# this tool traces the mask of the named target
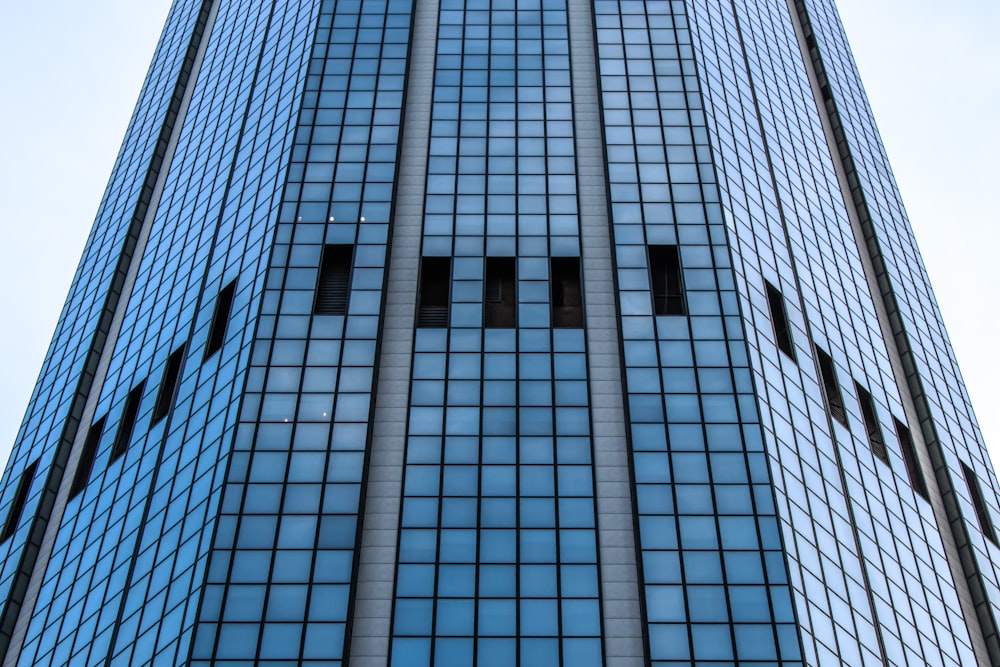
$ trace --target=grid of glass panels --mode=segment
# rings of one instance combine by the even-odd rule
[[[843,651],[857,661],[878,658],[878,640],[864,582],[859,573],[861,569],[845,498],[828,432],[829,428],[820,387],[810,383],[811,398],[807,401],[799,369],[776,353],[768,316],[761,314],[762,298],[756,304],[744,303],[744,311],[757,329],[751,329],[751,353],[758,378],[768,451],[789,462],[775,478],[787,523],[804,524],[796,534],[784,526],[800,617],[808,620],[805,641],[808,661],[825,665]],[[741,159],[741,155],[764,154],[753,90],[745,72],[735,66],[742,63],[741,40],[732,10],[726,3],[701,3],[692,10],[702,75],[708,79],[706,105],[714,126],[713,136],[727,210],[742,293],[750,301],[746,275],[756,276],[757,292],[763,291],[762,272],[781,288],[795,329],[796,358],[816,377],[810,362],[813,352],[804,323],[781,214],[772,188],[764,189],[758,182],[769,183],[771,177],[766,160]],[[871,657],[861,658],[857,636],[865,636]],[[850,612],[835,626],[832,608]],[[714,40],[727,37],[735,47],[716,46]],[[754,259],[760,266],[747,267]]]
[[[242,387],[249,356],[248,345],[262,289],[265,250],[273,235],[276,204],[303,75],[303,56],[315,14],[312,1],[275,14],[269,3],[242,1],[220,7],[167,177],[97,410],[97,416],[111,412],[86,489],[69,504],[51,556],[19,664],[60,664],[109,660],[112,665],[140,664],[154,658],[172,664],[186,658],[223,467],[235,417],[234,401]],[[167,356],[189,338],[188,359],[171,417],[154,422],[151,416]],[[236,304],[225,327],[231,344],[202,362],[208,323],[219,288],[237,277]],[[145,378],[145,387],[131,439],[122,457],[108,461],[126,393]]]
[[[654,665],[800,664],[796,619],[809,664],[970,664],[974,661],[931,508],[912,492],[893,426],[903,411],[785,1],[596,0],[596,14],[650,654]],[[95,418],[108,417],[89,485],[68,506],[28,630],[21,664],[185,662],[196,619],[202,620],[193,664],[341,664],[363,471],[412,0],[225,0],[219,13],[106,379]],[[422,254],[454,259],[450,328],[416,330],[392,665],[594,665],[602,663],[584,338],[580,329],[551,329],[549,257],[579,256],[565,5],[561,0],[444,1],[440,22]],[[988,514],[998,516],[996,484],[831,0],[807,0],[808,8],[840,114],[910,346],[987,593],[998,600],[996,547],[982,537],[960,468],[977,471]],[[17,531],[1,545],[0,595],[8,590],[63,421],[69,411],[119,253],[136,212],[195,21],[211,3],[177,0],[170,16],[3,482],[0,515],[8,512],[23,469],[40,462]],[[347,316],[309,315],[323,245],[354,246],[350,307]],[[484,257],[517,258],[518,328],[483,328]],[[687,315],[652,315],[646,247],[679,247]],[[173,415],[155,425],[150,418],[167,356],[185,344],[188,350]],[[217,292],[235,279],[236,300],[222,353],[201,358]],[[828,418],[813,355],[814,340],[832,357],[847,413],[846,425]],[[764,281],[781,288],[799,362],[776,353]],[[137,423],[124,457],[108,463],[128,393],[145,382]],[[870,393],[889,463],[873,457],[855,384]],[[239,394],[248,389],[236,431]],[[275,232],[277,196],[285,201]]]
[[[799,665],[801,653],[747,352],[691,43],[692,39],[683,2],[596,1],[595,9],[622,331],[650,659],[656,667],[722,664]],[[678,246],[688,315],[653,316],[647,246]]]
[[[1000,515],[1000,483],[991,464],[950,343],[890,168],[834,4],[829,0],[810,0],[803,3],[814,32],[844,135],[882,259],[899,319],[904,330],[915,372],[919,373],[920,399],[925,405],[950,483],[951,491],[958,500],[966,535],[959,537],[968,544],[994,625],[1000,617],[1000,553],[997,546],[984,537],[977,524],[975,507],[962,478],[962,463],[967,464],[976,474],[982,487],[987,510],[995,522]]]
[[[76,395],[77,386],[120,254],[142,194],[143,185],[190,41],[203,4],[198,0],[178,0],[172,7],[124,141],[67,299],[4,475],[0,497],[0,515],[7,516],[21,472],[37,460],[39,464],[17,530],[11,538],[0,545],[3,568],[0,574],[0,598],[6,600],[25,539],[50,467],[55,446]]]
[[[417,328],[415,336],[390,664],[394,667],[461,665],[542,667],[603,665],[591,439],[584,334],[581,328],[551,328],[550,256],[579,257],[579,234],[572,127],[567,12],[564,0],[443,0],[440,11],[423,236],[423,255],[453,257],[449,328]],[[516,274],[517,326],[484,326],[485,264],[495,258],[515,258],[492,266],[510,266]]]
[[[931,506],[912,490],[892,423],[903,410],[857,247],[786,2],[769,1],[757,3],[689,2],[712,137],[737,264],[738,283],[751,337],[751,354],[779,504],[808,661],[820,664],[882,664],[883,655],[895,663],[966,664],[974,659]],[[765,280],[780,285],[794,323],[798,363],[777,354],[764,293]],[[810,339],[832,357],[847,416],[845,424],[828,416]],[[878,428],[888,442],[889,466],[872,453],[855,380],[875,398]]]
[[[406,63],[411,21],[409,0],[327,0],[322,2],[276,235],[235,439],[210,559],[190,665],[260,664],[341,665],[343,659],[368,433]],[[354,246],[347,315],[312,315],[321,257],[325,243]]]

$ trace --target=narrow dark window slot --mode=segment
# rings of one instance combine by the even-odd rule
[[[36,460],[24,469],[18,482],[12,502],[4,525],[2,534],[0,534],[0,541],[4,541],[12,536],[16,529],[19,523],[37,467],[38,461]]]
[[[173,406],[178,382],[186,348],[186,343],[171,353],[166,362],[151,420],[151,426],[167,416]]]
[[[490,328],[511,328],[517,326],[517,307],[516,264],[514,258],[506,257],[486,257],[486,263],[484,285],[484,326]]]
[[[217,297],[209,330],[208,338],[203,359],[207,359],[221,348],[225,340],[226,331],[233,303],[236,285],[236,281],[234,280],[221,289]]]
[[[789,321],[782,293],[770,283],[765,281],[765,285],[775,340],[778,348],[792,359],[796,359]]]
[[[894,424],[902,455],[911,486],[923,499],[929,499],[928,491],[917,456],[915,448],[909,429],[899,420],[894,418]]]
[[[874,455],[886,463],[890,463],[885,442],[879,426],[876,409],[873,399],[869,392],[855,381],[855,388],[857,393],[870,448]]]
[[[319,315],[346,315],[348,303],[354,247],[346,244],[324,245],[314,303],[313,313]]]
[[[847,426],[847,410],[844,406],[844,398],[840,391],[840,386],[837,382],[837,372],[833,365],[833,361],[827,353],[816,347],[816,356],[819,360],[819,371],[823,381],[823,392],[826,397],[826,406],[832,417],[845,426]]]
[[[126,452],[133,432],[145,386],[144,380],[132,388],[126,398],[120,422],[113,445],[109,462],[113,462],[119,458]]]
[[[421,257],[419,297],[417,313],[417,327],[445,328],[449,325],[450,286],[451,280],[451,258],[445,257]]]
[[[579,258],[573,257],[556,257],[550,259],[551,297],[551,314],[552,326],[558,328],[579,328],[583,326],[583,309],[580,264]]]
[[[989,513],[988,507],[985,501],[977,475],[969,466],[962,462],[962,468],[965,479],[977,516],[981,531],[992,543],[997,544],[997,539],[994,526]]]
[[[96,457],[98,447],[106,420],[106,416],[92,424],[88,431],[69,493],[69,499],[75,498],[87,485]]]
[[[654,245],[648,247],[648,254],[650,277],[655,315],[685,315],[686,311],[682,272],[678,247],[674,245]]]

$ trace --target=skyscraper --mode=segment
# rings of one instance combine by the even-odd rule
[[[7,664],[432,665],[938,665],[999,664],[995,517],[998,489],[831,2],[333,0],[274,3],[176,0],[3,481],[0,634]]]

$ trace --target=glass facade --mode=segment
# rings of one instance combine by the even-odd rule
[[[642,558],[650,661],[658,666],[724,661],[733,664],[800,664],[800,651],[744,336],[710,148],[706,117],[700,105],[691,102],[700,95],[689,25],[682,7],[669,3],[622,3],[605,0],[595,3],[597,43],[608,166],[609,195],[616,262],[640,552]],[[656,248],[677,248],[679,305],[658,302]]]
[[[1000,486],[992,470],[832,0],[175,0],[0,488],[0,645],[10,665],[300,665],[356,667],[664,667],[1000,664],[1000,555],[995,535]]]
[[[401,667],[440,665],[598,665],[601,653],[594,491],[583,325],[555,327],[549,257],[580,257],[570,85],[567,7],[564,2],[526,3],[442,0],[438,21],[421,255],[452,258],[449,326],[415,329],[390,665]]]
[[[270,251],[270,262],[209,562],[190,664],[342,664],[363,485],[375,364],[412,7],[408,0],[379,2],[318,2],[318,14],[284,192]],[[351,247],[346,314],[316,314],[315,289],[324,248],[334,244]]]

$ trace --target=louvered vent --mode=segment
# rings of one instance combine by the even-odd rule
[[[986,538],[997,545],[996,531],[989,513],[989,509],[985,499],[977,476],[973,470],[963,462],[961,464],[966,482],[981,530]]]
[[[145,380],[142,380],[134,387],[130,391],[125,400],[122,415],[113,445],[109,462],[113,462],[126,453],[134,429],[145,387]]]
[[[426,306],[420,310],[418,326],[423,327],[447,327],[449,319],[449,310],[447,306]]]
[[[648,257],[654,309],[655,315],[686,315],[686,305],[684,293],[683,278],[678,247],[674,245],[654,245],[648,247]]]
[[[4,524],[3,530],[0,534],[0,541],[6,540],[12,536],[16,530],[19,523],[37,467],[38,461],[36,460],[27,467],[22,473],[20,478]]]
[[[210,324],[209,331],[203,358],[206,360],[221,348],[225,341],[225,336],[233,304],[235,293],[236,281],[234,280],[221,289],[217,297],[212,319]]]
[[[551,311],[551,323],[554,328],[574,328],[583,326],[583,307],[580,274],[580,260],[576,257],[555,257],[550,259]]]
[[[889,463],[887,448],[880,429],[875,406],[873,398],[867,390],[856,382],[855,387],[868,437],[870,448],[874,455],[885,463]]]
[[[425,257],[421,259],[419,300],[416,326],[443,328],[448,326],[450,317],[449,309],[450,299],[451,259],[447,257]]]
[[[346,315],[349,295],[351,270],[353,255],[353,245],[328,245],[324,247],[314,305],[314,314],[323,315]]]
[[[779,290],[769,282],[765,281],[765,286],[774,334],[777,347],[792,359],[796,358],[792,339],[790,323],[788,319],[783,296]]]
[[[912,488],[924,499],[929,499],[928,489],[921,469],[912,437],[908,428],[898,419],[894,419],[894,424],[900,446],[900,449]]]
[[[485,302],[495,304],[502,303],[503,299],[503,285],[499,282],[487,282],[485,289]]]
[[[83,446],[69,495],[70,500],[80,493],[86,486],[96,458],[97,450],[103,430],[106,416],[101,418],[90,426]]]
[[[487,257],[484,282],[484,326],[492,328],[512,328],[517,326],[517,314],[516,263],[514,258],[508,257]]]
[[[837,379],[835,368],[832,358],[817,346],[815,348],[820,367],[821,377],[824,387],[827,406],[831,417],[843,425],[847,427],[847,413]]]
[[[171,353],[165,365],[163,374],[150,424],[154,424],[167,416],[171,410],[177,389],[177,385],[186,348],[186,343]]]

